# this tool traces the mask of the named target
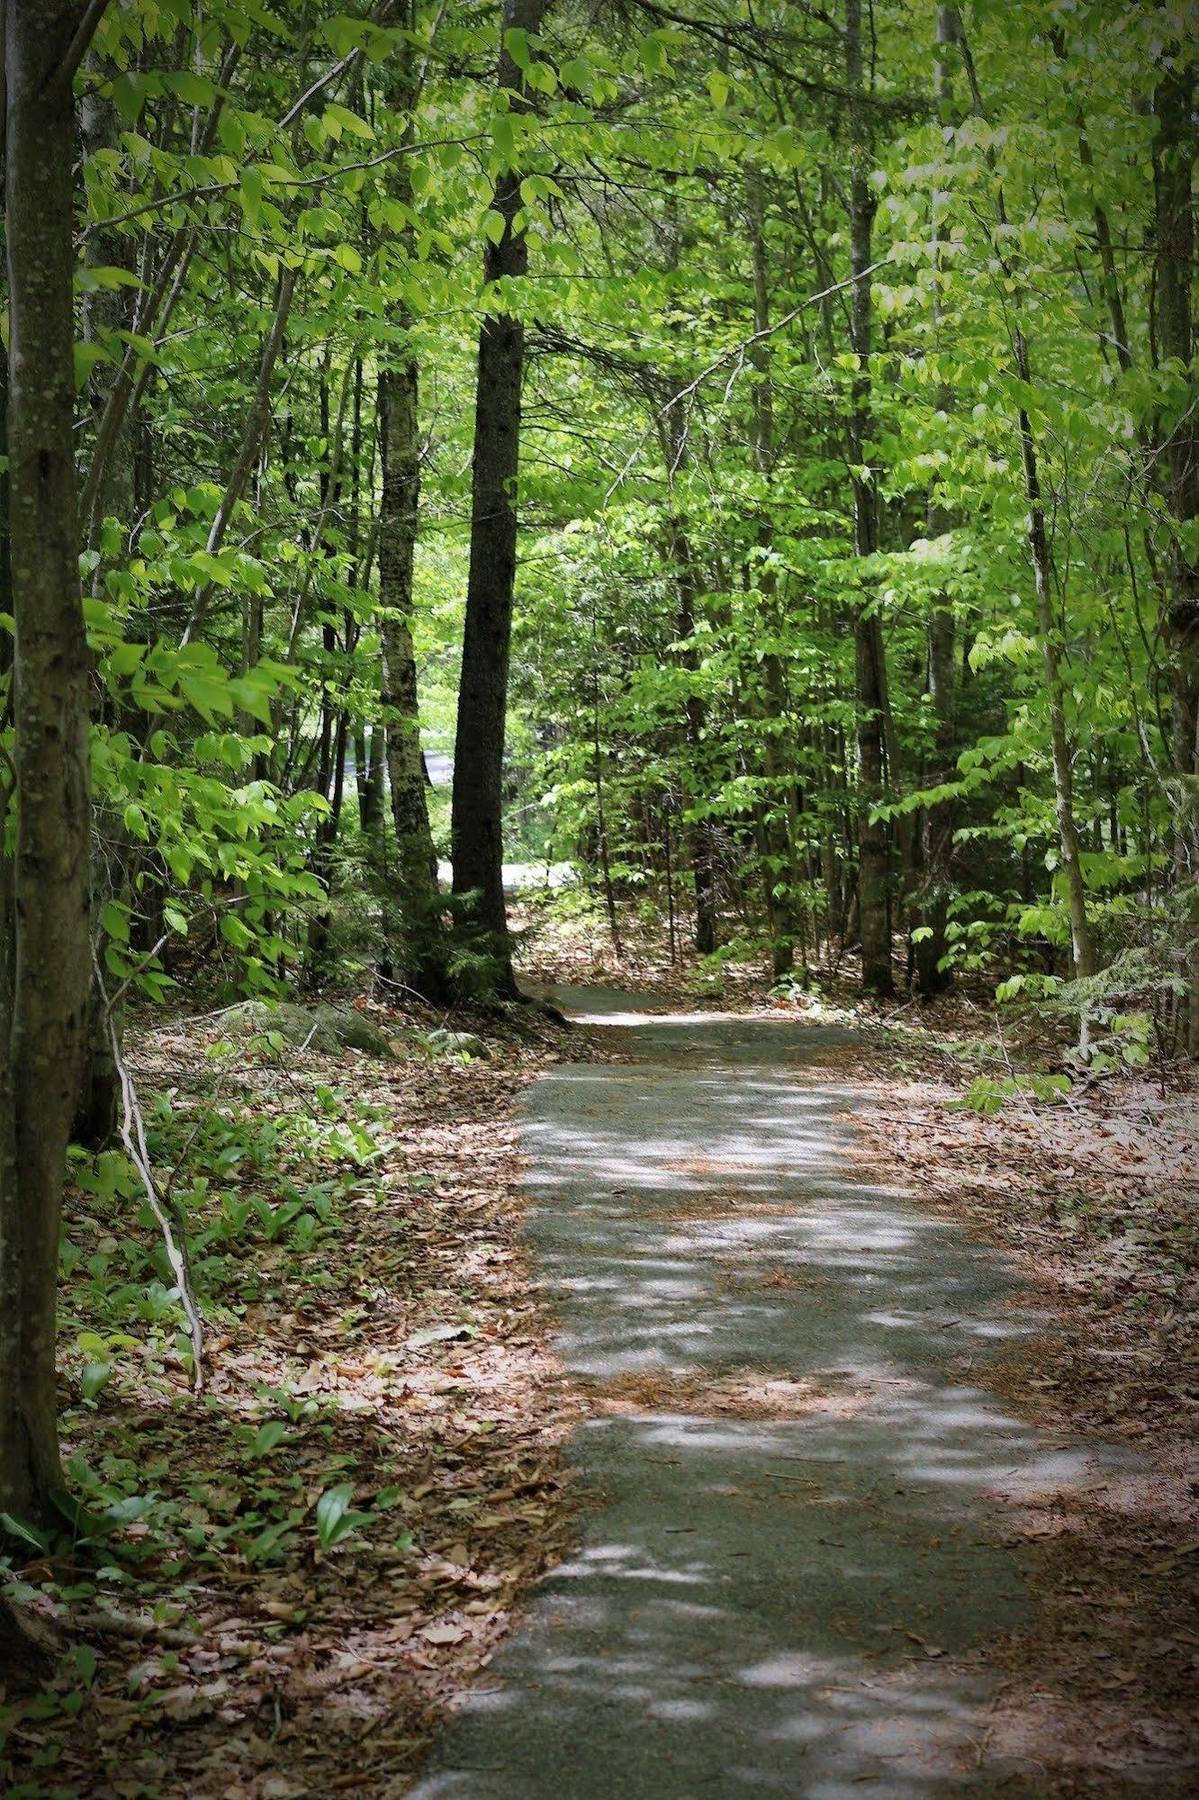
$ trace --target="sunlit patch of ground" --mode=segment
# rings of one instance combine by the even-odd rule
[[[725,1182],[718,1191],[684,1195],[675,1200],[667,1200],[642,1208],[642,1216],[648,1221],[672,1222],[696,1221],[726,1218],[742,1213],[758,1215],[765,1217],[786,1215],[795,1210],[783,1203],[766,1200],[749,1190],[740,1189]],[[701,1172],[697,1164],[679,1165],[679,1171],[694,1175]]]
[[[884,1392],[890,1398],[903,1391],[915,1391],[919,1384],[880,1374],[876,1381],[865,1382],[855,1376],[844,1381],[796,1380],[756,1368],[715,1371],[696,1368],[649,1374],[638,1372],[619,1375],[606,1382],[587,1381],[582,1390],[591,1410],[608,1416],[675,1412],[697,1417],[784,1420],[814,1416],[849,1417],[874,1403]]]

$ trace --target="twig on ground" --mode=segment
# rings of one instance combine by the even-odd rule
[[[121,1111],[120,1134],[127,1155],[143,1185],[145,1197],[158,1224],[186,1318],[192,1349],[194,1390],[198,1394],[203,1388],[203,1326],[192,1286],[185,1238],[181,1225],[171,1219],[169,1202],[165,1204],[158,1194],[146,1141],[144,1123],[132,1075],[123,1055],[112,1004],[106,992],[98,960],[93,953],[94,972],[103,1002],[111,1051],[121,1090]]]

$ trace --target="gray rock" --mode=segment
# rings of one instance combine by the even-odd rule
[[[321,1054],[335,1055],[347,1048],[383,1059],[394,1058],[392,1045],[384,1033],[353,1008],[325,1002],[310,1007],[284,1002],[247,1001],[231,1009],[223,1018],[224,1031],[231,1036],[249,1036],[276,1032],[292,1045],[311,1049]]]
[[[487,1058],[489,1054],[487,1045],[477,1034],[438,1027],[421,1034],[424,1042],[430,1047],[440,1052],[453,1053],[464,1053],[474,1057]]]

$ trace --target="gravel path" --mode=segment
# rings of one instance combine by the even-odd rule
[[[413,1790],[419,1800],[722,1800],[726,1796],[920,1796],[961,1790],[1046,1793],[1034,1768],[989,1754],[986,1715],[996,1690],[972,1648],[1028,1616],[1020,1552],[1003,1546],[1006,1500],[1100,1477],[1122,1459],[1052,1438],[1011,1417],[970,1379],[989,1354],[1042,1323],[1019,1305],[1005,1259],[913,1206],[899,1190],[862,1180],[845,1154],[853,1092],[802,1079],[815,1048],[847,1035],[771,1017],[653,1017],[622,996],[565,989],[551,996],[577,1016],[604,1020],[625,1063],[563,1066],[536,1084],[525,1114],[531,1242],[559,1315],[561,1358],[596,1402],[571,1444],[571,1459],[596,1502],[582,1514],[579,1552],[552,1576]]]

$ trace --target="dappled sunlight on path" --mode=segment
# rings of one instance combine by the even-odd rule
[[[775,1018],[657,1018],[616,1000],[612,1028],[629,1063],[559,1068],[535,1087],[525,1123],[531,1242],[560,1322],[560,1354],[593,1402],[570,1456],[597,1505],[585,1515],[580,1550],[544,1586],[527,1622],[496,1661],[493,1686],[471,1698],[415,1792],[423,1800],[494,1796],[803,1795],[828,1800],[876,1782],[888,1796],[988,1790],[1043,1792],[1035,1767],[989,1756],[985,1714],[994,1690],[974,1647],[1022,1620],[1028,1610],[1019,1555],[1001,1544],[1006,1501],[1090,1482],[1123,1461],[1118,1453],[1058,1442],[1010,1415],[970,1376],[996,1348],[1039,1330],[1042,1321],[1018,1305],[1004,1258],[916,1209],[900,1190],[857,1178],[845,1153],[853,1091],[803,1083],[803,1061],[840,1034]]]

